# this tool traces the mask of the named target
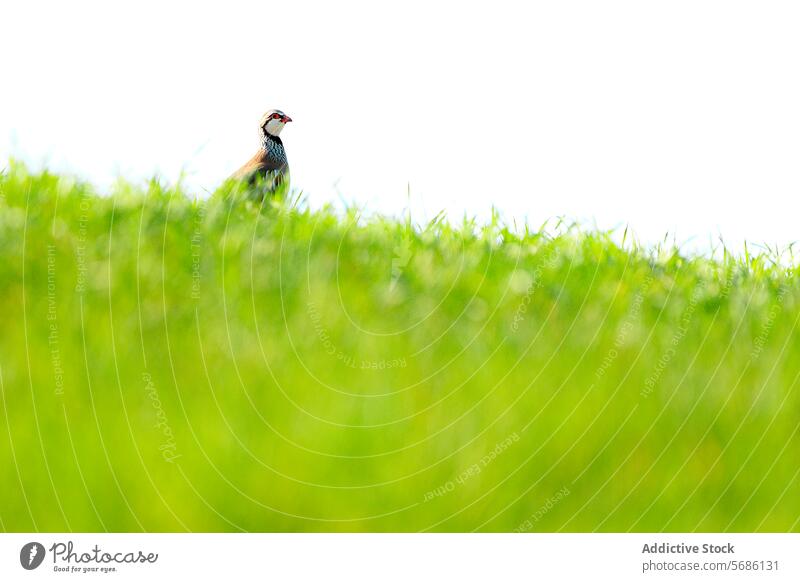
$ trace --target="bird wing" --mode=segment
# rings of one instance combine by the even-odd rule
[[[248,180],[255,179],[257,174],[265,175],[269,172],[276,172],[285,173],[286,169],[286,164],[277,162],[269,157],[265,151],[262,150],[258,152],[230,177],[234,180]]]

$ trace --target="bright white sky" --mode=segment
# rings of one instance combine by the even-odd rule
[[[0,160],[12,156],[76,173],[104,186],[117,175],[139,180],[157,173],[173,181],[184,168],[193,187],[211,190],[256,151],[258,118],[268,108],[279,107],[295,119],[283,132],[295,186],[304,189],[314,205],[343,198],[383,212],[399,212],[408,205],[406,190],[410,182],[412,210],[420,217],[438,213],[488,215],[493,204],[507,217],[539,224],[547,217],[565,215],[609,228],[629,223],[644,241],[659,239],[667,230],[703,246],[720,232],[734,245],[743,240],[786,244],[798,238],[800,179],[800,3],[793,1],[632,0],[520,2],[398,2],[390,9],[377,2],[328,1],[240,2],[79,2],[15,0],[3,3],[0,42]]]

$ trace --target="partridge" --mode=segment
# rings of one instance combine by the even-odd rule
[[[237,181],[243,181],[251,185],[260,181],[267,192],[272,193],[285,182],[288,184],[289,170],[285,149],[279,136],[286,123],[291,122],[291,118],[279,110],[273,109],[265,113],[260,120],[259,126],[261,145],[257,153],[230,177]]]

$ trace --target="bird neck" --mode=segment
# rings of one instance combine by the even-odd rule
[[[282,142],[280,137],[271,135],[271,134],[264,132],[262,135],[262,147],[268,151],[278,146],[282,147]]]

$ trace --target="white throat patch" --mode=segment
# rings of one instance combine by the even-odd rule
[[[285,123],[278,119],[270,119],[266,124],[266,130],[270,135],[278,137],[280,133],[285,125]]]

